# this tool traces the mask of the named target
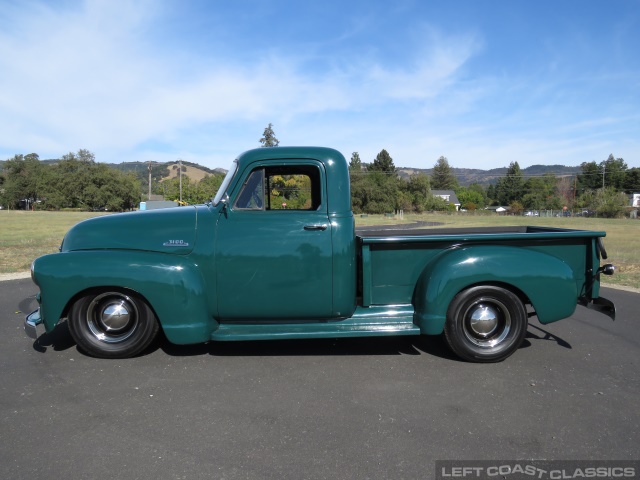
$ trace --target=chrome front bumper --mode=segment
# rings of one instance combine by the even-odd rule
[[[43,321],[40,315],[40,309],[38,309],[26,316],[24,323],[24,328],[26,335],[34,340],[38,338],[37,329],[37,325],[41,324]]]

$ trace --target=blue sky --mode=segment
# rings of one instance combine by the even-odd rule
[[[490,169],[518,161],[521,167],[537,164],[578,165],[585,161],[603,161],[611,153],[624,159],[629,167],[640,166],[640,2],[636,0],[561,0],[343,1],[131,1],[0,1],[0,159],[33,152],[50,159],[86,147],[102,162],[184,160],[224,169],[242,151],[258,146],[264,127],[271,122],[281,145],[318,145],[338,148],[348,158],[356,150],[364,161],[371,161],[383,147],[390,153],[396,166],[431,168],[442,154],[453,167]]]

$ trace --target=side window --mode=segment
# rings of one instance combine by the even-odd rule
[[[313,165],[290,165],[259,168],[251,172],[244,185],[234,205],[236,209],[253,210],[318,210],[322,204],[322,192],[320,180],[321,176],[319,168]]]

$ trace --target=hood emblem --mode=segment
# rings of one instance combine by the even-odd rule
[[[168,247],[189,247],[189,243],[187,241],[181,240],[168,240],[163,243],[163,246]]]

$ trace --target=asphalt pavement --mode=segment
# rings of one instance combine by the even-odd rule
[[[640,456],[640,360],[639,294],[603,288],[603,295],[617,304],[617,321],[579,306],[572,318],[544,326],[532,319],[524,345],[510,358],[499,364],[468,364],[451,355],[440,337],[417,337],[224,343],[188,346],[172,346],[162,339],[141,357],[125,360],[97,360],[78,352],[64,323],[35,342],[25,336],[22,326],[24,314],[35,308],[36,288],[29,279],[0,282],[0,478],[5,479],[359,479],[433,479],[436,460],[531,460],[638,460]]]

